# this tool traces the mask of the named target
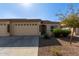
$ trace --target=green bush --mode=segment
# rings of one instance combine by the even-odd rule
[[[47,33],[43,35],[44,40],[45,39],[49,39],[50,38],[48,34]]]
[[[54,29],[53,28],[52,33],[55,37],[61,37],[62,31],[61,29]]]
[[[70,31],[68,30],[56,29],[54,29],[51,31],[52,33],[55,37],[67,37],[70,33]]]
[[[67,37],[71,32],[70,30],[62,30],[62,35],[63,37]]]

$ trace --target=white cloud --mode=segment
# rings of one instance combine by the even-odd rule
[[[79,0],[0,0],[0,4],[1,2],[4,3],[30,3],[28,2],[35,3],[78,3],[79,1]]]
[[[27,7],[31,7],[32,5],[32,3],[20,3],[19,5],[25,8]]]

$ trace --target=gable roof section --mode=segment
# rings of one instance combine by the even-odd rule
[[[59,24],[59,22],[55,22],[47,20],[35,19],[26,19],[17,18],[13,19],[0,19],[0,21],[7,21],[20,22],[27,22],[25,21],[32,22],[39,22],[49,24]]]
[[[40,19],[19,19],[15,18],[17,19],[0,19],[0,21],[20,21],[18,22],[22,21],[20,22],[24,21],[22,22],[26,21],[30,21],[39,22],[42,20]]]
[[[59,22],[55,22],[47,20],[43,20],[42,22],[41,20],[41,23],[50,24],[59,24]]]

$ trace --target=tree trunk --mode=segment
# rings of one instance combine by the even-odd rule
[[[73,34],[74,33],[71,33],[70,40],[70,46],[72,44]]]
[[[73,37],[76,30],[76,28],[73,28],[70,38],[70,46],[72,43]]]

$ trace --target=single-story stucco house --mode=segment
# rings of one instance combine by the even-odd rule
[[[28,35],[26,36],[30,35],[33,35],[38,36],[42,34],[42,32],[47,32],[48,33],[52,32],[51,31],[50,32],[51,28],[56,28],[60,27],[59,24],[59,22],[54,22],[46,20],[36,19],[0,19],[0,36],[11,36],[9,35],[17,36],[21,36]]]

